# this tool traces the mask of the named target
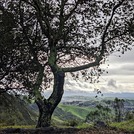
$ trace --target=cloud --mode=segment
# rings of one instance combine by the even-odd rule
[[[133,83],[134,77],[134,48],[131,52],[130,50],[120,57],[119,58],[117,53],[114,54],[109,57],[109,61],[105,61],[107,62],[101,67],[105,70],[109,72],[108,73],[107,75],[106,73],[101,76],[99,80],[101,81],[100,83],[96,84],[92,84],[88,82],[84,82],[84,81],[80,79],[79,81],[75,81],[69,77],[66,79],[65,84],[65,88],[63,89],[70,91],[78,91],[76,90],[83,91],[94,91],[95,88],[97,88],[101,90],[103,92],[134,92],[134,81]],[[107,64],[109,64],[109,66],[107,69]]]
[[[94,89],[98,89],[103,93],[101,94],[106,93],[117,93],[130,92],[134,92],[134,84],[132,83],[125,83],[117,80],[113,78],[109,79],[108,81],[108,78],[105,82],[101,83],[96,84],[98,83],[93,84],[86,82],[80,81],[82,80],[77,81],[69,79],[66,79],[67,82],[65,82],[65,86],[64,88],[65,92],[72,94],[75,93],[75,94],[79,94],[83,92],[85,92],[90,93],[90,92],[94,93]]]
[[[134,83],[130,82],[124,83],[126,82],[121,82],[119,78],[119,80],[115,79],[111,79],[107,81],[104,81],[106,82],[101,85],[98,85],[99,89],[103,92],[102,93],[112,92],[117,93],[130,92],[134,92]]]
[[[116,81],[112,79],[110,79],[107,84],[107,86],[110,86],[114,88],[117,88]]]
[[[124,55],[121,55],[121,57],[118,57],[119,54],[111,54],[113,55],[109,56],[108,61],[106,61],[105,65],[102,66],[103,69],[109,72],[107,73],[109,74],[105,74],[105,73],[103,74],[107,76],[116,75],[134,75],[134,47],[131,51],[127,51]],[[107,68],[108,63],[109,65]]]
[[[122,68],[116,69],[112,68],[114,69],[107,69],[108,73],[109,74],[102,74],[105,76],[110,76],[110,78],[113,74],[114,75],[122,77],[130,76],[134,76],[134,67],[132,70],[132,67],[128,67],[127,69]]]
[[[100,86],[100,90],[102,93],[106,93],[109,92],[108,88],[103,86],[101,88]]]
[[[126,64],[122,65],[123,66],[119,69],[123,69],[121,70],[132,72],[134,75],[134,63],[130,64]]]
[[[94,89],[93,85],[91,83],[83,81],[84,80],[78,80],[76,81],[72,79],[69,77],[65,79],[65,84],[64,89],[67,90],[74,91],[78,90],[85,91],[93,91]]]
[[[130,51],[128,51],[123,54],[118,53],[114,53],[110,56],[109,57],[109,61],[113,63],[134,63],[134,48]],[[120,54],[120,58],[119,56]]]

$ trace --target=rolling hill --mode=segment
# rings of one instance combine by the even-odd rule
[[[4,93],[0,95],[0,126],[9,125],[32,125],[36,123],[37,121],[37,113],[36,113],[29,108],[25,101],[24,101],[19,98],[9,94],[5,93]]]

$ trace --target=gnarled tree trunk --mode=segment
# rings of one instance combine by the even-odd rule
[[[36,127],[38,128],[39,127],[49,127],[51,124],[51,118],[54,111],[57,106],[61,100],[64,90],[63,91],[64,81],[64,76],[65,76],[64,72],[58,71],[56,72],[54,72],[54,82],[53,91],[50,97],[47,99],[41,100],[43,99],[37,99],[36,102],[37,106],[38,104],[39,112],[39,117],[38,122]]]

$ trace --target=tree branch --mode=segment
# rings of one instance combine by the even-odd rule
[[[101,60],[103,60],[104,53],[106,48],[105,40],[107,32],[108,29],[110,25],[114,15],[117,8],[121,6],[124,1],[125,0],[120,1],[117,5],[115,5],[112,11],[111,17],[110,18],[105,28],[104,32],[102,36],[101,48],[100,55],[96,57],[96,60],[95,61],[88,64],[75,67],[66,68],[62,68],[62,71],[67,72],[71,72],[80,71],[91,67],[98,66],[99,65]],[[70,13],[71,16],[72,12],[76,9],[78,4],[79,4],[79,0],[77,2],[77,4],[74,8]],[[69,18],[69,15],[68,16]]]
[[[65,22],[63,14],[64,12],[64,8],[66,1],[65,0],[61,0],[61,8],[59,17],[60,23],[59,24],[59,28],[57,38],[58,40],[62,34],[62,32],[64,25]]]
[[[38,60],[37,55],[37,54],[34,49],[33,46],[33,45],[28,36],[26,29],[24,25],[23,18],[23,14],[20,7],[21,5],[21,3],[23,0],[22,1],[20,0],[19,4],[19,8],[20,20],[20,24],[23,30],[23,32],[25,36],[28,43],[28,45],[30,48],[30,50],[33,55],[34,59],[40,67],[41,65]]]
[[[42,31],[45,35],[46,37],[50,36],[48,34],[48,30],[50,29],[50,25],[47,19],[43,17],[41,10],[42,10],[41,7],[41,5],[39,1],[35,0],[33,0],[33,3],[32,3],[27,0],[21,0],[28,4],[32,6],[32,8],[33,6],[36,11],[37,15],[37,19],[41,27]],[[45,29],[45,26],[44,26],[42,21],[43,19],[46,25],[47,28],[48,26],[48,29]]]
[[[83,65],[75,67],[63,68],[60,69],[64,72],[74,72],[83,70],[91,67],[98,66],[99,65],[101,60],[103,59],[101,55],[100,57],[96,58],[96,60],[94,62]]]
[[[0,88],[0,94],[4,93],[8,91],[9,90]]]
[[[74,12],[77,8],[81,1],[82,0],[77,0],[77,1],[74,7],[70,12],[70,13],[65,16],[65,21],[69,20],[68,19]]]
[[[125,0],[120,1],[117,5],[115,5],[112,11],[111,17],[110,18],[106,26],[102,36],[102,44],[101,42],[102,49],[101,53],[105,53],[104,52],[106,48],[105,44],[105,40],[108,29],[110,26],[114,15],[117,8],[120,7]]]
[[[41,28],[43,32],[46,36],[47,37],[49,38],[51,31],[50,33],[51,29],[50,27],[49,20],[47,18],[47,16],[43,17],[42,11],[44,10],[41,8],[41,4],[39,0],[33,0],[35,9],[36,9],[37,13],[37,17],[40,24]],[[43,19],[46,25],[47,29],[45,29],[45,26],[44,26],[42,21]],[[45,2],[45,4],[46,4],[46,3]]]

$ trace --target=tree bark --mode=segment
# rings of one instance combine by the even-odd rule
[[[53,91],[51,95],[48,99],[44,99],[44,100],[38,98],[36,101],[36,103],[39,109],[39,115],[38,122],[36,127],[38,128],[41,127],[49,127],[51,124],[51,118],[54,111],[57,106],[60,102],[64,91],[63,89],[64,83],[64,79],[65,75],[64,72],[58,71],[56,72],[54,72],[54,82]]]

